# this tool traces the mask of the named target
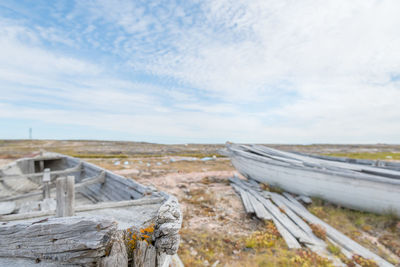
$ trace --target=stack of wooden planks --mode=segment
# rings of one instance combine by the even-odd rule
[[[340,248],[342,253],[350,260],[356,255],[372,260],[380,266],[394,266],[385,260],[357,243],[312,214],[298,201],[289,193],[280,194],[263,190],[261,188],[257,182],[251,179],[247,180],[243,180],[233,176],[230,180],[232,186],[241,198],[245,209],[247,213],[254,214],[260,219],[265,220],[272,220],[284,240],[290,249],[298,249],[304,247],[308,248],[312,251],[331,260],[337,266],[346,266],[342,261],[328,252],[326,241],[319,238],[314,234],[311,225],[317,225],[326,231],[326,240]]]

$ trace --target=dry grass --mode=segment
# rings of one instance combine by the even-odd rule
[[[386,252],[380,249],[374,242],[379,241],[391,251],[399,257],[400,243],[400,229],[396,226],[399,222],[399,218],[390,214],[386,215],[380,215],[364,212],[352,210],[336,206],[319,199],[313,199],[313,203],[308,207],[309,211],[317,216],[351,238],[372,251],[386,259],[394,264],[399,264],[399,262]],[[376,241],[367,238],[366,234],[375,238],[376,238]]]
[[[127,142],[79,141],[0,140],[0,158],[16,158],[42,149],[81,157],[88,161],[114,171],[133,170],[132,174],[125,175],[146,184],[155,184],[161,190],[175,194],[181,203],[184,216],[183,226],[181,231],[182,239],[179,254],[186,266],[208,266],[218,261],[218,266],[328,266],[332,266],[331,262],[305,249],[299,250],[289,250],[271,222],[263,222],[245,215],[240,200],[230,187],[226,178],[208,175],[200,179],[186,178],[172,185],[162,183],[167,175],[202,173],[213,171],[231,171],[235,170],[227,158],[219,158],[215,161],[179,161],[171,162],[170,158],[191,157],[201,158],[217,155],[217,151],[224,145],[167,145]],[[377,246],[369,239],[365,237],[365,233],[373,237],[400,257],[400,232],[399,219],[389,215],[385,216],[355,211],[335,206],[315,198],[308,208],[311,212],[356,241],[395,264],[399,262]],[[389,155],[395,160],[400,153],[400,146],[378,145],[358,146],[317,145],[305,146],[277,146],[273,147],[302,152],[321,153],[337,156],[377,159],[387,159]],[[352,261],[347,261],[337,246],[329,244],[328,249],[332,254],[336,255],[351,266],[354,260],[362,266],[374,266],[373,263],[356,256]],[[266,186],[265,189],[280,192],[280,189]],[[115,161],[120,161],[120,165],[115,165]],[[129,164],[123,165],[126,160]]]
[[[353,153],[350,152],[346,153],[325,153],[322,155],[337,157],[344,157],[357,159],[361,159],[382,160],[400,160],[400,152],[359,152]]]

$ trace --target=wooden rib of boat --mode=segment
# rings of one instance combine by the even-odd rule
[[[333,158],[285,152],[259,145],[244,145],[227,143],[227,153],[236,169],[243,175],[249,178],[278,187],[295,194],[318,197],[345,207],[382,214],[390,213],[400,216],[400,173],[397,169],[397,165],[392,163],[371,161],[364,161],[360,162],[342,158]]]
[[[0,266],[129,266],[168,266],[172,256],[176,254],[179,244],[179,231],[182,221],[182,217],[178,202],[175,197],[146,186],[79,159],[56,153],[43,153],[35,157],[20,159],[0,169]]]

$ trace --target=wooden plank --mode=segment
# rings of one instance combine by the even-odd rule
[[[136,242],[136,247],[133,253],[132,267],[156,266],[156,262],[157,254],[155,247],[153,245],[149,244],[145,241],[140,240]]]
[[[78,206],[75,208],[76,212],[81,212],[100,209],[117,208],[132,206],[145,205],[161,203],[164,199],[165,198],[159,197],[156,197],[152,198],[145,198],[133,200],[129,200],[116,202],[103,202],[95,204],[91,204]]]
[[[295,223],[312,239],[314,245],[325,246],[325,243],[314,235],[312,230],[309,225],[305,222],[285,204],[283,197],[284,199],[284,197],[276,193],[270,192],[269,192],[273,201],[279,208],[284,210],[285,214]]]
[[[286,205],[296,213],[310,223],[315,224],[322,226],[326,230],[327,236],[344,248],[354,254],[359,255],[367,259],[371,259],[375,261],[379,266],[394,266],[379,256],[360,245],[331,226],[320,219],[314,215],[304,209],[298,207],[299,203],[296,205],[289,201],[286,201]]]
[[[123,267],[128,266],[128,260],[127,249],[125,245],[125,243],[122,232],[120,232],[111,237],[114,239],[110,242],[112,245],[109,255],[101,259],[100,267],[115,267],[119,266]]]
[[[50,173],[52,182],[57,176],[58,176],[70,174],[79,171],[81,171],[82,167],[82,163],[80,163],[76,166],[68,169],[56,171],[51,171]],[[5,175],[1,177],[0,176],[0,181],[6,180],[11,178],[15,179],[22,178],[28,179],[26,178],[38,178],[43,177],[44,173],[42,172],[38,172],[40,173],[32,173],[20,175]]]
[[[349,251],[343,247],[339,244],[335,242],[335,241],[328,237],[329,238],[327,238],[329,242],[330,242],[337,247],[341,249],[340,250],[346,258],[353,260],[352,259],[353,254]],[[357,263],[356,266],[359,266]]]
[[[291,202],[298,207],[307,211],[308,210],[290,194],[286,192],[283,192],[283,194],[286,198],[287,199]]]
[[[239,189],[240,195],[246,211],[246,213],[251,213],[249,214],[255,213],[255,210],[249,199],[249,194],[248,196],[247,192],[242,189]]]
[[[26,222],[3,224],[0,225],[0,257],[24,258],[27,259],[39,260],[44,259],[56,261],[62,263],[78,264],[86,266],[98,266],[102,257],[106,256],[106,249],[110,246],[113,239],[111,237],[117,232],[117,225],[112,220],[96,218],[77,217],[52,218],[34,222]]]
[[[286,214],[280,211],[278,207],[277,207],[268,199],[262,198],[262,197],[258,195],[257,197],[263,204],[272,215],[295,237],[301,242],[304,243],[308,243],[312,244],[314,243],[312,239],[298,226],[292,221],[290,220]]]
[[[130,206],[141,205],[145,205],[156,204],[161,202],[165,199],[161,197],[157,197],[153,198],[145,198],[133,200],[124,201],[116,202],[103,202],[95,204],[83,205],[75,207],[75,211],[76,213],[88,211],[92,210],[114,208],[120,208]],[[0,221],[9,221],[22,220],[40,217],[51,216],[56,214],[55,210],[50,210],[46,211],[42,211],[19,214],[16,214],[0,216]]]
[[[306,247],[307,247],[314,252],[320,255],[329,259],[333,262],[335,266],[345,266],[339,259],[333,256],[327,251],[327,247],[325,242],[319,238],[315,236],[310,226],[297,215],[288,207],[284,204],[286,199],[282,195],[272,192],[268,192],[271,198],[274,202],[279,208],[284,210],[286,215],[302,229],[311,239],[313,243],[305,243]]]
[[[271,220],[272,218],[272,216],[264,206],[263,204],[258,201],[255,197],[247,193],[248,197],[249,200],[254,209],[256,216],[261,219],[266,220]]]
[[[101,173],[92,178],[88,178],[81,180],[81,182],[76,184],[75,187],[75,189],[80,189],[80,188],[88,186],[94,184],[103,184],[105,181],[105,171],[102,171]]]
[[[282,237],[285,241],[289,249],[297,249],[301,248],[301,246],[294,236],[284,227],[283,226],[275,217],[272,217],[272,219],[278,231]]]
[[[43,187],[43,199],[51,198],[50,197],[50,188],[49,184],[51,180],[50,174],[50,170],[51,169],[47,168],[45,169],[44,169],[42,181]]]
[[[83,179],[80,183],[76,183],[75,185],[75,189],[79,189],[79,191],[82,191],[82,188],[98,183],[104,183],[105,181],[105,173],[104,171],[99,174],[92,177],[87,178]],[[33,197],[34,196],[38,196],[42,194],[42,191],[37,190],[32,192],[31,192],[14,196],[0,198],[0,201],[11,201],[16,200]],[[55,192],[55,188],[51,188],[49,193],[54,192]],[[51,183],[50,187],[55,184]]]
[[[65,177],[61,177],[57,179],[56,188],[57,205],[56,212],[56,216],[59,217],[73,216],[74,214],[75,193],[74,184],[75,179],[74,176],[69,176]]]
[[[236,179],[233,179],[236,183],[241,185],[241,188],[245,190],[253,196],[264,205],[268,212],[280,222],[294,237],[298,238],[299,241],[303,243],[309,243],[313,244],[314,243],[312,239],[298,226],[294,222],[289,219],[287,215],[280,210],[270,200],[265,198],[257,192],[250,188],[245,185]]]

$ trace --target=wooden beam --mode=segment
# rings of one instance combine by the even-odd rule
[[[316,224],[322,226],[326,231],[327,236],[331,239],[337,243],[342,247],[354,254],[359,255],[367,259],[371,259],[375,261],[379,266],[394,266],[379,256],[360,245],[356,242],[351,239],[317,217],[309,212],[304,208],[299,208],[299,206],[303,206],[296,200],[292,200],[297,204],[295,204],[287,199],[286,201],[282,198],[285,204],[296,213],[305,220],[312,224]]]
[[[68,176],[66,177],[60,177],[57,179],[56,186],[56,193],[57,201],[56,216],[59,217],[73,216],[74,214],[75,192],[74,185],[75,181],[75,177],[73,176]]]
[[[92,178],[88,178],[84,179],[79,183],[75,184],[75,189],[81,189],[85,187],[86,186],[98,183],[104,183],[105,181],[105,171],[103,171],[98,175],[97,175]],[[20,199],[27,198],[40,195],[44,191],[33,191],[31,192],[14,196],[4,197],[0,198],[0,201],[11,201]],[[56,189],[52,188],[51,187],[50,192],[54,192],[55,190]],[[50,183],[49,186],[50,187],[54,186],[54,183]],[[41,189],[45,188],[43,186]]]
[[[50,169],[48,168],[46,168],[43,173],[43,177],[42,181],[43,185],[43,199],[50,198],[50,186],[49,184],[51,179],[50,174]]]
[[[118,208],[130,206],[147,205],[160,203],[165,199],[161,197],[156,197],[154,198],[145,198],[133,200],[120,201],[116,202],[102,202],[94,204],[82,205],[75,208],[76,212],[81,212],[93,210],[103,209],[114,208]]]
[[[0,224],[0,257],[5,258],[22,258],[36,260],[49,260],[60,263],[56,266],[63,265],[64,262],[71,265],[88,266],[100,266],[100,261],[107,256],[107,249],[111,247],[114,241],[112,237],[117,233],[117,224],[111,220],[99,218],[81,217],[70,217],[68,218],[51,218],[34,222],[23,222],[15,224]]]
[[[100,183],[102,184],[104,183],[106,178],[106,174],[105,171],[102,171],[100,174],[92,178],[88,178],[84,179],[79,183],[76,184],[75,187],[77,189],[88,186],[94,184]]]
[[[80,171],[82,170],[82,163],[80,162],[77,166],[63,170],[56,171],[52,171],[50,172],[51,178],[51,180],[55,180],[53,179],[57,176],[65,175]],[[11,178],[17,179],[20,178],[38,178],[43,177],[44,173],[43,172],[39,172],[37,173],[33,173],[18,175],[5,175],[0,177],[0,181],[2,181]]]
[[[140,199],[123,201],[115,202],[103,202],[95,204],[82,205],[75,207],[75,213],[83,212],[92,210],[96,210],[112,208],[119,208],[131,206],[146,205],[161,203],[165,199],[161,197],[155,197],[153,198],[144,198]],[[40,217],[51,216],[56,215],[56,210],[51,210],[47,211],[41,211],[18,214],[15,214],[0,216],[0,221],[11,221],[22,220]]]

